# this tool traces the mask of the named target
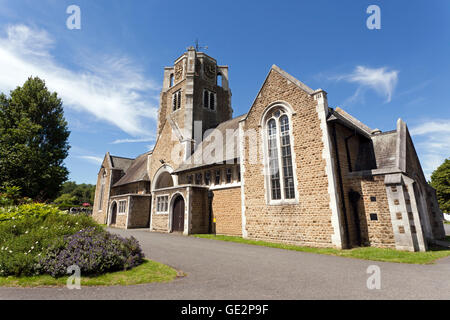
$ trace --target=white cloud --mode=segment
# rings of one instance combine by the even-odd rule
[[[445,133],[449,134],[450,132],[450,120],[435,120],[437,121],[432,121],[426,122],[410,130],[412,135],[425,135],[437,133]]]
[[[78,158],[86,160],[94,164],[98,165],[102,164],[103,160],[104,159],[100,157],[90,156],[78,156]]]
[[[138,139],[119,139],[112,142],[112,144],[116,144],[131,143],[137,143],[148,142],[152,142],[156,139],[152,138],[140,138]]]
[[[146,78],[140,68],[132,63],[128,58],[120,57],[102,56],[97,59],[91,56],[85,60],[80,71],[73,71],[57,63],[50,53],[55,41],[46,31],[33,29],[24,25],[14,25],[7,28],[5,37],[0,37],[0,91],[6,92],[24,83],[29,76],[37,76],[44,79],[49,89],[57,92],[64,102],[64,106],[91,114],[95,119],[105,121],[118,127],[130,135],[137,137],[146,137],[152,133],[152,126],[147,125],[149,120],[155,120],[157,107],[148,102],[148,94],[154,95],[155,91],[159,89],[152,80]]]
[[[373,89],[379,94],[385,97],[387,102],[391,101],[394,91],[398,81],[398,71],[394,70],[389,70],[385,67],[379,68],[370,68],[362,66],[357,66],[355,70],[352,73],[335,77],[334,79],[347,81],[348,82],[360,84],[358,88],[355,93],[349,100],[354,100],[360,96],[366,89]]]
[[[450,157],[450,119],[448,120],[433,120],[425,122],[415,127],[411,128],[410,133],[414,138],[416,147],[421,157],[424,172],[427,179],[429,179],[433,171],[444,162],[444,160]]]

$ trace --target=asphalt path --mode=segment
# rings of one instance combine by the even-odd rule
[[[183,299],[236,299],[240,300],[253,299],[450,299],[450,257],[442,259],[432,265],[415,265],[377,262],[300,252],[234,243],[169,234],[152,233],[146,230],[110,230],[124,236],[133,236],[138,239],[147,257],[165,264],[185,273],[185,277],[179,278],[170,283],[158,283],[134,286],[94,287],[83,287],[79,290],[70,290],[66,288],[0,288],[0,299]],[[380,289],[368,289],[367,282],[370,275],[367,270],[371,265],[380,270]]]

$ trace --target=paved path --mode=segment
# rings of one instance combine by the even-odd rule
[[[153,233],[143,230],[126,231],[112,231],[123,235],[133,235],[139,240],[147,257],[186,272],[187,276],[166,284],[153,284],[124,287],[84,287],[80,290],[45,288],[24,289],[20,288],[0,288],[0,299],[193,299],[374,299],[450,299],[450,258],[443,259],[434,265],[412,265],[376,262],[283,250],[174,235]],[[365,272],[369,265],[378,265],[381,270],[381,290],[368,290],[366,284],[369,275]]]

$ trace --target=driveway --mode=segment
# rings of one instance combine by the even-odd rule
[[[80,290],[69,290],[65,288],[36,288],[32,289],[14,288],[0,288],[0,299],[209,299],[376,299],[450,299],[450,258],[441,259],[436,265],[413,265],[375,262],[277,249],[167,234],[151,233],[145,230],[111,230],[126,237],[132,235],[139,240],[147,257],[186,272],[187,276],[165,284],[160,283],[125,287],[84,287]],[[371,265],[378,265],[381,271],[381,289],[369,290],[366,283],[369,276],[366,269]]]

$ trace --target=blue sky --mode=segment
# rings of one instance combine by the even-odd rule
[[[29,75],[44,77],[50,90],[57,91],[64,101],[65,114],[71,131],[70,141],[71,149],[66,164],[70,172],[70,179],[78,182],[95,183],[100,161],[108,150],[113,155],[134,157],[147,151],[154,144],[159,93],[162,83],[163,67],[169,65],[198,39],[209,48],[206,52],[221,64],[230,66],[230,84],[233,94],[232,103],[236,116],[247,112],[272,64],[277,65],[314,89],[321,88],[327,91],[330,107],[341,107],[369,126],[385,131],[395,129],[396,120],[401,117],[408,125],[427,176],[450,154],[450,1],[439,0],[421,1],[324,1],[200,1],[48,0],[0,0],[0,91],[5,93],[24,82]],[[73,3],[81,8],[81,30],[68,30],[66,8]],[[366,26],[368,5],[378,5],[381,10],[381,30],[369,30]]]

